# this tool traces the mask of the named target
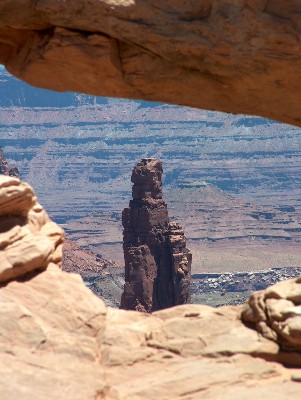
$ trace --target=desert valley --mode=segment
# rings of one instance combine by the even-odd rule
[[[301,140],[300,129],[263,118],[226,114],[170,105],[140,101],[111,99],[72,93],[58,93],[32,87],[18,80],[2,69],[0,77],[1,89],[0,95],[1,145],[10,164],[19,168],[22,179],[32,184],[51,218],[63,227],[73,246],[78,246],[85,259],[99,266],[94,272],[84,273],[85,268],[80,268],[88,285],[107,298],[108,304],[118,306],[123,283],[123,265],[121,212],[128,204],[131,194],[130,178],[133,166],[141,157],[156,157],[163,161],[163,193],[168,206],[170,219],[181,222],[192,254],[193,300],[217,305],[240,302],[246,298],[250,291],[264,287],[276,281],[294,276],[301,270],[301,225],[300,182]],[[272,267],[274,271],[271,279],[262,280],[261,270],[267,277]],[[235,273],[248,273],[244,283]],[[208,300],[208,292],[219,294]],[[225,292],[230,292],[230,298],[219,296]],[[99,279],[99,270],[105,271]],[[102,269],[102,262],[106,263],[106,269]]]

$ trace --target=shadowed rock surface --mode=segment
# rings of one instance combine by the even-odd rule
[[[168,242],[171,255],[172,271],[173,297],[173,305],[178,305],[192,302],[191,301],[191,292],[190,288],[191,280],[191,272],[192,254],[189,249],[186,248],[186,240],[183,229],[179,225],[177,222],[172,222],[169,224],[168,235]]]
[[[2,0],[0,6],[0,62],[6,65],[9,71],[34,85],[60,91],[75,91],[106,96],[147,99],[229,112],[260,115],[300,126],[301,61],[299,48],[301,19],[299,0],[204,0],[200,1],[158,0],[139,1],[125,0],[42,0]]]
[[[162,197],[162,161],[151,158],[143,158],[134,168],[131,179],[133,184],[132,193],[133,198],[129,204],[129,208],[124,209],[122,216],[124,231],[124,237],[125,281],[124,292],[121,299],[121,308],[146,312],[150,312],[190,302],[191,253],[186,248],[184,233],[178,225],[174,223],[169,225],[167,206]]]

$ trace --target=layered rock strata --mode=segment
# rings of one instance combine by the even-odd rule
[[[52,263],[61,266],[62,254],[63,231],[55,223],[51,221],[43,208],[37,201],[37,199],[31,187],[27,184],[14,177],[0,175],[0,284],[6,282],[24,275],[27,273],[45,268]]]
[[[167,206],[162,197],[162,162],[152,158],[144,158],[134,168],[131,179],[133,184],[132,193],[133,198],[129,204],[129,208],[124,209],[122,217],[124,232],[125,284],[121,302],[121,308],[150,312],[170,307],[174,305],[190,302],[190,286],[191,254],[187,248],[184,233],[177,224],[169,224]]]
[[[14,177],[19,178],[20,176],[18,168],[13,166],[9,166],[6,159],[5,159],[3,150],[0,146],[0,174],[4,174],[5,175]]]

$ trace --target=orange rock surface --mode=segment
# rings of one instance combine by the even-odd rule
[[[0,176],[0,205],[6,204],[9,197],[11,206],[9,214],[4,207],[0,207],[1,218],[0,243],[1,248],[0,327],[0,396],[1,400],[28,399],[45,400],[51,398],[69,400],[183,399],[192,400],[222,398],[232,400],[262,398],[299,400],[301,374],[300,331],[301,279],[290,280],[253,295],[245,306],[215,308],[199,305],[183,305],[156,312],[150,315],[106,307],[101,299],[95,296],[83,283],[79,275],[66,273],[60,270],[62,231],[47,216],[37,202],[31,187],[12,177]]]
[[[76,91],[99,95],[156,100],[227,112],[256,114],[301,126],[299,106],[301,93],[300,27],[301,23],[300,4],[298,0],[230,0],[202,0],[198,1],[158,0],[139,1],[129,0],[39,0],[2,0],[0,6],[0,60],[10,72],[33,85],[60,91]]]
[[[22,399],[107,400],[174,399],[188,400],[207,399],[299,399],[301,378],[300,333],[301,278],[284,282],[252,296],[245,307],[214,308],[198,305],[184,305],[148,315],[108,308],[84,286],[79,276],[60,271],[62,231],[52,222],[38,203],[31,187],[15,178],[4,176],[0,178],[0,280],[2,284],[0,291],[1,312],[0,317],[0,396],[2,400]],[[14,74],[35,85],[58,90],[75,90],[102,95],[145,98],[226,111],[257,114],[300,125],[300,17],[298,1],[220,0],[187,1],[79,0],[2,0],[0,6],[0,60]]]

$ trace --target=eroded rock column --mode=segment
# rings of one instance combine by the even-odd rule
[[[175,305],[183,304],[191,302],[190,282],[191,276],[191,269],[192,255],[190,251],[186,246],[186,240],[183,229],[179,225],[176,221],[169,224],[168,239],[172,260],[172,276],[173,280],[174,302]]]
[[[183,232],[177,224],[169,224],[167,207],[162,195],[162,162],[156,159],[144,158],[134,168],[131,179],[133,184],[132,193],[133,198],[130,202],[129,207],[124,210],[122,216],[124,231],[125,284],[121,302],[121,308],[146,312],[150,312],[170,307],[174,305],[190,302],[190,283],[191,253],[186,248],[186,244]]]

